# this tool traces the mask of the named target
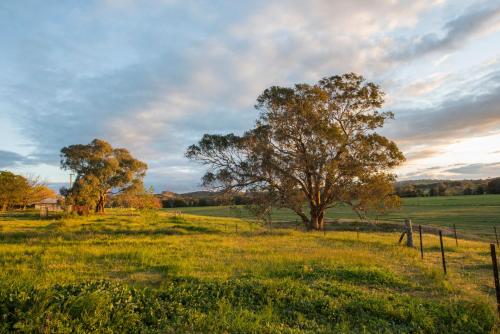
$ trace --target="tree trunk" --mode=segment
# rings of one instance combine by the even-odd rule
[[[413,247],[413,236],[412,223],[410,219],[405,219],[405,230],[407,237],[407,247]]]
[[[324,210],[321,210],[318,215],[318,218],[319,230],[324,230],[324,223],[325,225],[324,220]]]
[[[104,213],[105,197],[106,196],[101,195],[96,205],[95,212],[98,213]]]
[[[324,210],[320,209],[316,207],[311,207],[310,213],[311,217],[309,227],[310,230],[314,230],[319,231],[323,229],[324,225]]]

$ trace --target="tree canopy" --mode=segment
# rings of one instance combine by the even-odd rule
[[[24,209],[28,206],[47,198],[55,198],[56,194],[49,188],[35,177],[28,176],[28,177],[17,175],[9,171],[0,171],[0,211],[5,211],[12,207],[16,207]]]
[[[500,194],[500,178],[495,178],[491,180],[490,180],[487,185],[487,189],[488,193],[493,194]]]
[[[147,169],[147,164],[133,157],[128,150],[121,148],[113,148],[108,142],[98,139],[94,139],[91,143],[85,145],[81,144],[64,147],[61,151],[61,167],[66,170],[72,171],[77,175],[74,183],[71,188],[63,191],[71,203],[75,204],[95,207],[95,212],[104,212],[104,207],[109,194],[143,188],[143,179]]]
[[[349,205],[357,212],[361,213],[369,209],[381,210],[398,205],[398,197],[394,194],[393,183],[395,176],[389,171],[405,159],[394,142],[375,132],[389,119],[394,118],[392,113],[379,111],[383,104],[383,93],[378,85],[365,82],[364,77],[351,73],[324,78],[314,85],[298,84],[293,87],[282,87],[274,86],[267,89],[258,97],[256,108],[261,112],[254,127],[240,136],[233,134],[222,135],[206,133],[199,142],[187,149],[186,156],[207,165],[209,169],[203,178],[203,185],[228,191],[244,191],[255,194],[263,213],[271,206],[286,207],[294,211],[310,229],[323,229],[325,210],[343,203]],[[304,202],[308,207],[308,215],[304,210]]]

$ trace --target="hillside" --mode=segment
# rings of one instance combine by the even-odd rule
[[[455,226],[460,234],[466,237],[477,237],[494,242],[494,226],[498,226],[500,232],[500,195],[481,195],[479,196],[448,196],[403,198],[401,208],[387,212],[383,214],[369,213],[367,218],[372,221],[387,222],[402,224],[405,218],[409,218],[416,224],[429,225],[450,230]],[[179,209],[166,209],[192,214],[210,216],[238,217],[251,220],[256,218],[241,206],[237,207],[221,206],[212,206],[208,207],[186,207]],[[347,206],[338,206],[327,211],[326,218],[331,226],[337,220],[359,220],[356,214]],[[272,213],[273,223],[279,225],[279,222],[296,222],[298,217],[289,209],[274,209]]]

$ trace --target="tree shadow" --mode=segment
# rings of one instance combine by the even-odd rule
[[[39,211],[11,211],[13,212],[0,213],[0,221],[10,221],[15,220],[19,221],[38,220],[52,220],[56,219],[58,220],[63,217],[63,213],[59,212],[49,212],[48,217],[41,217]]]
[[[187,226],[179,225],[169,226],[152,229],[109,228],[90,224],[83,225],[83,229],[77,230],[63,231],[59,229],[64,226],[64,221],[58,221],[48,225],[31,228],[23,231],[8,231],[0,232],[0,242],[13,244],[24,243],[32,239],[39,239],[46,240],[54,238],[61,238],[65,241],[80,241],[103,237],[141,237],[152,236],[157,237],[164,236],[206,234],[218,234],[222,232],[218,230],[201,226],[185,225]]]

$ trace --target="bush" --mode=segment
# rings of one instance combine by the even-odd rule
[[[495,178],[488,182],[487,187],[487,192],[490,194],[500,194],[500,178]]]
[[[1,332],[57,332],[94,333],[110,332],[126,333],[149,332],[266,332],[271,333],[326,332],[369,332],[482,333],[491,331],[495,320],[492,309],[484,302],[459,300],[427,301],[403,295],[386,296],[328,281],[316,281],[310,286],[286,279],[279,280],[231,279],[224,281],[202,281],[191,279],[173,279],[160,290],[133,287],[108,281],[98,281],[64,285],[57,285],[44,289],[36,289],[30,285],[4,286],[0,290],[0,300]]]

